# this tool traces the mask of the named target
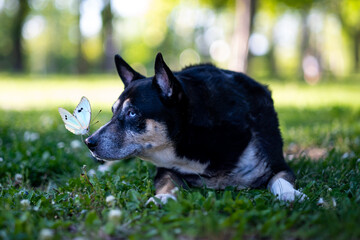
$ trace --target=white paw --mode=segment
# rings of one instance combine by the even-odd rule
[[[295,200],[299,200],[297,201],[301,202],[307,199],[308,197],[303,193],[299,191],[294,189],[294,191],[287,192],[283,192],[277,195],[277,198],[282,201],[294,202]]]
[[[163,205],[167,203],[169,199],[173,199],[175,201],[177,200],[175,196],[171,194],[167,194],[168,193],[164,194],[157,194],[153,197],[149,198],[149,199],[146,203],[146,205],[150,204],[152,202],[158,206],[162,204]],[[156,202],[155,198],[159,200],[160,200],[161,204],[157,201]]]
[[[269,190],[275,195],[276,195],[279,200],[284,201],[292,202],[296,200],[300,201],[301,202],[308,198],[305,194],[295,189],[291,183],[282,178],[278,178],[269,188]]]

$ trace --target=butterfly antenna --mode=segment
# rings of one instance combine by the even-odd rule
[[[101,121],[97,121],[95,122],[90,124],[90,126],[94,125],[100,122]]]
[[[99,110],[99,111],[95,117],[94,116],[93,121],[95,120],[102,111],[103,110]],[[100,122],[98,121],[95,123],[93,123],[96,124],[98,122]],[[93,125],[93,124],[92,124],[92,125]]]
[[[90,126],[92,126],[100,122],[98,121],[97,121],[93,123],[92,122]]]

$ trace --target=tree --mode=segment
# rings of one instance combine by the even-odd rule
[[[235,13],[235,18],[233,35],[232,40],[232,53],[229,64],[229,68],[232,70],[242,72],[246,72],[248,59],[248,42],[250,35],[253,23],[253,18],[255,13],[257,0],[235,0],[237,1],[229,0],[201,0],[201,2],[210,6],[215,9],[220,10],[226,7],[229,8],[234,9]]]
[[[104,45],[104,52],[102,64],[102,69],[105,71],[110,72],[108,71],[113,71],[113,58],[116,51],[115,49],[113,37],[113,27],[112,23],[113,19],[113,15],[110,0],[104,0],[104,7],[101,13],[102,19],[102,41]]]
[[[360,9],[360,2],[357,0],[344,0],[337,9],[339,10],[338,15],[343,26],[345,30],[352,40],[353,44],[354,52],[353,50],[354,67],[355,71],[359,72],[360,70],[360,17],[358,13],[359,13]]]
[[[88,63],[83,53],[82,46],[83,38],[80,27],[81,10],[81,5],[83,0],[78,0],[77,5],[78,9],[77,24],[78,37],[77,48],[78,48],[77,64],[78,73],[82,74],[87,72],[88,68]]]
[[[235,20],[233,37],[232,50],[233,48],[232,54],[233,53],[230,63],[230,69],[241,72],[246,72],[247,68],[248,52],[248,42],[252,26],[253,18],[255,12],[256,0],[236,0]]]
[[[19,0],[18,3],[18,9],[16,14],[14,18],[12,31],[13,47],[12,55],[13,63],[13,70],[17,72],[23,72],[24,70],[24,57],[23,44],[22,29],[30,9],[29,4],[27,0]]]

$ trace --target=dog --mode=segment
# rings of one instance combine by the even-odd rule
[[[268,88],[242,73],[221,69],[209,64],[202,64],[187,67],[178,72],[172,72],[163,59],[162,54],[158,53],[155,60],[155,76],[147,78],[134,70],[118,55],[115,56],[116,69],[125,87],[123,91],[112,107],[112,119],[84,141],[94,157],[104,161],[125,159],[135,157],[153,163],[157,168],[155,179],[156,197],[163,205],[170,199],[176,200],[176,190],[180,187],[206,187],[212,189],[223,189],[230,185],[237,189],[252,188],[267,188],[281,200],[286,201],[303,200],[307,196],[294,188],[295,175],[286,163],[283,156],[283,144],[278,121],[271,94]],[[156,200],[152,196],[147,203]]]

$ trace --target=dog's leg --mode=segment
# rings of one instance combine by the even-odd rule
[[[297,198],[299,201],[303,201],[308,198],[305,194],[295,189],[293,185],[293,181],[292,177],[289,177],[287,173],[284,171],[277,173],[274,177],[272,177],[268,184],[268,188],[270,192],[277,196],[278,199],[282,201],[287,201],[292,202],[296,200]]]
[[[160,200],[162,204],[166,204],[169,199],[172,199],[176,201],[176,192],[178,191],[179,187],[184,187],[184,183],[177,174],[172,171],[162,168],[158,168],[157,170],[157,174],[155,178],[155,182],[156,194],[155,196],[150,198],[146,203],[146,205],[150,203],[151,202],[157,203],[154,198],[156,198]]]

